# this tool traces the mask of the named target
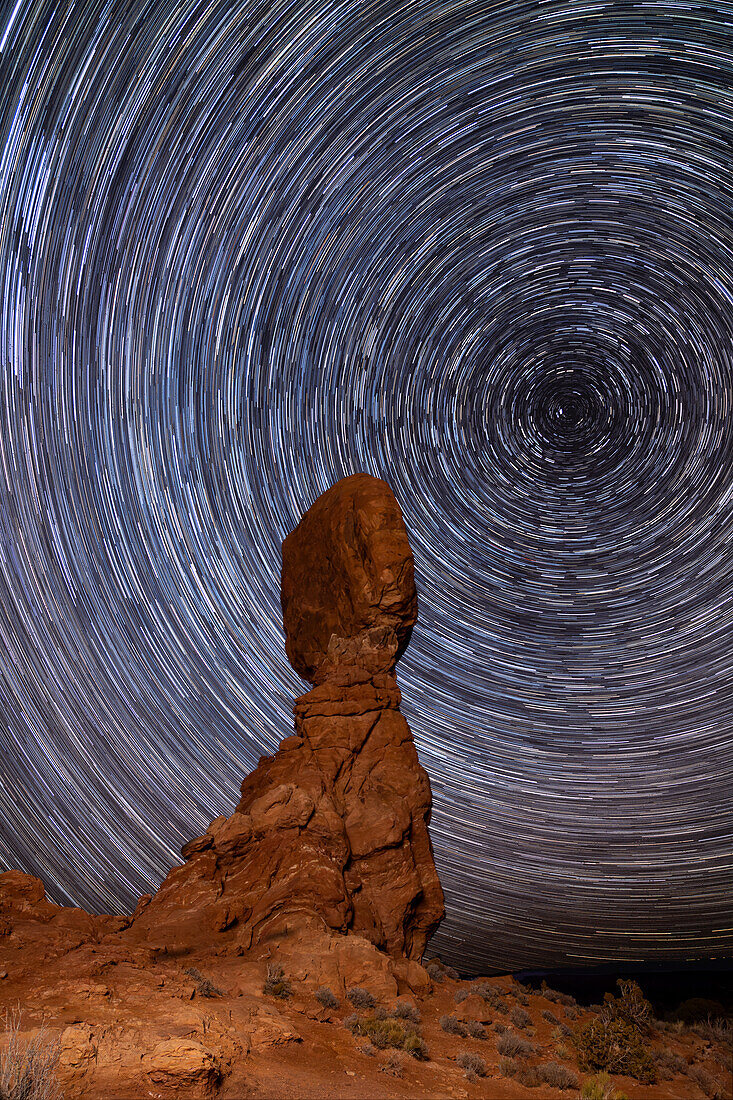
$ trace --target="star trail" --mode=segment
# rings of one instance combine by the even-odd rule
[[[415,555],[421,617],[399,671],[405,712],[434,788],[433,839],[449,912],[433,946],[468,969],[725,956],[733,944],[731,851],[733,754],[733,5],[565,0],[490,5],[472,0],[247,2],[12,0],[0,9],[0,497],[0,864],[40,874],[54,900],[119,913],[160,882],[182,843],[235,805],[240,779],[290,731],[292,699],[306,689],[286,661],[279,606],[280,542],[314,498],[340,477],[362,470],[387,479],[401,504]]]

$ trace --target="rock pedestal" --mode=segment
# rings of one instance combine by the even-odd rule
[[[409,727],[399,711],[400,694],[394,674],[396,662],[407,644],[417,613],[413,561],[399,507],[387,484],[375,478],[357,474],[336,484],[319,498],[283,544],[282,600],[287,653],[295,669],[316,686],[295,703],[295,731],[242,782],[242,796],[233,816],[213,821],[205,835],[184,846],[185,866],[174,869],[156,895],[139,906],[133,924],[140,931],[184,942],[227,932],[243,950],[284,928],[315,921],[325,930],[356,933],[393,956],[418,960],[444,913],[443,896],[434,863],[428,828],[431,805],[429,779],[419,762]]]

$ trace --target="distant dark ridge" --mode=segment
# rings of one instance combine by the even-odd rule
[[[527,970],[514,972],[513,977],[538,991],[543,980],[552,988],[573,995],[579,1003],[585,1005],[602,1002],[604,992],[618,993],[616,982],[618,978],[632,979],[636,980],[660,1017],[675,1011],[682,1002],[696,997],[720,1003],[726,1015],[733,1016],[733,960],[703,960],[695,963],[670,967],[660,963],[633,964],[628,967],[605,965],[586,969],[578,968],[563,968],[551,970]]]

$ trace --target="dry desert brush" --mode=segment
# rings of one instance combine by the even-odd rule
[[[282,967],[272,963],[267,966],[267,975],[263,988],[263,992],[268,995],[283,999],[289,998],[292,994],[292,989],[290,983],[285,977]]]
[[[56,1078],[56,1071],[60,1050],[59,1041],[51,1038],[43,1026],[25,1043],[20,1040],[20,1009],[5,1013],[5,1032],[6,1044],[0,1055],[0,1100],[63,1100],[63,1096]]]
[[[347,991],[346,997],[355,1008],[362,1009],[374,1009],[376,1002],[374,996],[369,992],[361,987],[356,986],[351,988]]]
[[[456,1062],[463,1070],[468,1080],[474,1081],[481,1077],[486,1076],[486,1066],[484,1060],[479,1056],[471,1052],[463,1052],[457,1055]]]
[[[321,987],[316,990],[315,998],[324,1009],[335,1010],[340,1007],[340,1002],[330,988],[326,987]]]

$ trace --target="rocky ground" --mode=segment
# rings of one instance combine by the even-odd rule
[[[581,1085],[596,1075],[579,1069],[574,1037],[595,1012],[552,990],[534,991],[506,977],[462,981],[441,964],[391,958],[362,937],[328,932],[286,920],[255,947],[242,952],[233,930],[224,930],[216,950],[140,945],[124,917],[97,917],[47,902],[40,881],[15,871],[0,875],[0,1011],[21,1010],[20,1039],[25,1042],[43,1027],[48,1038],[61,1044],[56,1076],[67,1100],[132,1100],[141,1097],[299,1098],[322,1097],[426,1097],[543,1098],[578,1097]],[[730,1054],[723,1028],[686,1028],[653,1022],[645,1040],[656,1063],[657,1082],[649,1085],[625,1076],[611,1077],[611,1086],[631,1099],[676,1100],[732,1096]],[[419,1039],[418,1058],[393,1046],[379,1048],[384,1039],[408,1047]]]

